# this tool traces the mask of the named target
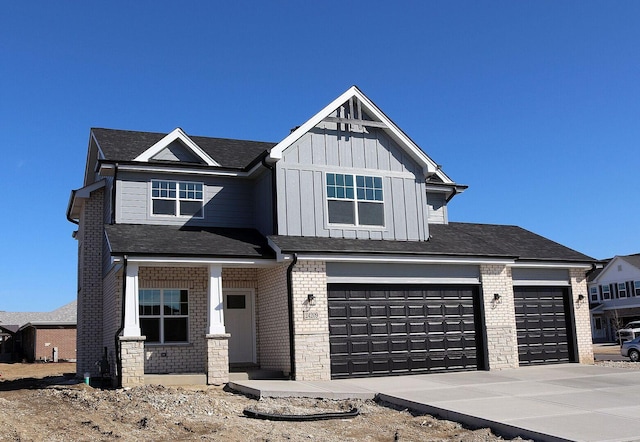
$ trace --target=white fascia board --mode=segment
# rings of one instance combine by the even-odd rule
[[[566,262],[535,262],[537,263],[528,262],[524,263],[520,262],[515,262],[509,266],[513,268],[556,268],[563,269],[574,268],[583,269],[587,270],[593,267],[589,264],[585,264]]]
[[[353,97],[359,99],[363,106],[365,111],[387,125],[389,134],[405,148],[418,163],[422,165],[425,176],[429,173],[436,173],[446,184],[452,184],[453,182],[448,176],[441,171],[436,163],[397,126],[367,97],[355,86],[354,85],[313,116],[297,129],[272,148],[268,158],[273,162],[280,160],[284,150],[288,148],[304,135],[321,122],[340,106]]]
[[[619,255],[616,255],[603,267],[601,271],[595,279],[590,283],[595,284],[596,284],[600,283],[602,278],[605,273],[607,273],[609,269],[614,267],[619,259]]]
[[[118,169],[122,171],[144,172],[163,173],[172,174],[195,175],[217,176],[230,177],[249,177],[255,173],[262,165],[258,162],[253,168],[248,171],[220,170],[191,169],[187,168],[175,168],[164,166],[156,166],[158,165],[149,166],[144,164],[136,165],[118,165]]]
[[[297,261],[306,261],[311,260],[315,261],[338,262],[360,262],[364,263],[371,262],[398,263],[435,264],[466,264],[464,265],[491,264],[509,265],[514,262],[513,260],[498,258],[464,257],[448,257],[426,256],[408,256],[386,255],[347,255],[325,254],[300,254]]]
[[[175,266],[212,265],[222,265],[228,267],[270,267],[278,264],[276,260],[272,260],[243,258],[211,258],[189,257],[173,257],[167,256],[163,257],[143,256],[128,256],[127,262],[151,267],[154,266],[158,267],[170,265]],[[121,257],[114,257],[114,263],[119,263],[123,261]]]
[[[197,156],[210,166],[221,166],[208,155],[178,127],[164,137],[140,155],[134,159],[134,161],[147,162],[174,141],[179,140],[193,152]]]
[[[286,259],[288,259],[289,258],[284,256],[286,255],[283,255],[282,251],[271,239],[267,237],[267,241],[270,248],[276,252],[276,261],[278,262],[282,262]]]
[[[365,284],[369,283],[386,284],[480,284],[479,278],[422,278],[400,277],[333,277],[327,276],[327,283],[344,283]]]
[[[569,281],[553,280],[513,280],[513,286],[569,286],[571,285]]]
[[[72,219],[79,219],[79,213],[81,202],[90,197],[91,193],[96,190],[105,186],[106,182],[103,178],[102,180],[95,182],[92,184],[73,191],[71,193],[70,200],[68,204],[68,208],[67,212]]]

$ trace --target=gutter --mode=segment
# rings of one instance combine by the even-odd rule
[[[290,371],[290,379],[294,381],[296,376],[295,355],[295,341],[293,317],[293,298],[292,275],[293,268],[296,264],[298,259],[297,253],[293,253],[292,262],[287,268],[287,287],[288,313],[289,333]]]

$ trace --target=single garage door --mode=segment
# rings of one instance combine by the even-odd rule
[[[478,286],[388,285],[360,284],[328,284],[331,367],[332,378],[340,378],[411,374],[452,370],[477,370],[482,353],[478,330]]]
[[[569,308],[568,288],[562,287],[514,287],[515,306],[518,349],[520,365],[527,365],[561,363],[574,361],[573,342],[571,321],[568,314]]]

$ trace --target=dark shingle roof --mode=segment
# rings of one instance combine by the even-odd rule
[[[268,246],[265,238],[255,229],[152,225],[116,224],[105,226],[112,254],[117,255],[147,255],[217,257],[262,258],[273,258],[274,254]]]
[[[272,148],[276,143],[216,138],[193,136],[189,136],[196,144],[221,166],[227,168],[244,168],[248,166],[268,150]],[[133,160],[168,134],[161,133],[143,132],[97,128],[93,128],[92,131],[107,161],[120,161],[124,162]]]
[[[519,227],[515,226],[462,223],[451,223],[444,225],[430,225],[431,240],[422,242],[410,241],[363,240],[352,239],[281,236],[270,236],[271,240],[284,252],[329,253],[403,254],[416,255],[494,257],[516,258],[521,260],[586,262],[591,263],[594,259]]]

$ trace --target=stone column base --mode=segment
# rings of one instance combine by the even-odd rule
[[[121,369],[121,387],[130,387],[144,384],[144,342],[147,337],[135,337],[119,336],[120,347]]]
[[[207,385],[220,385],[228,383],[229,379],[229,368],[228,345],[230,334],[206,334],[207,344]]]

